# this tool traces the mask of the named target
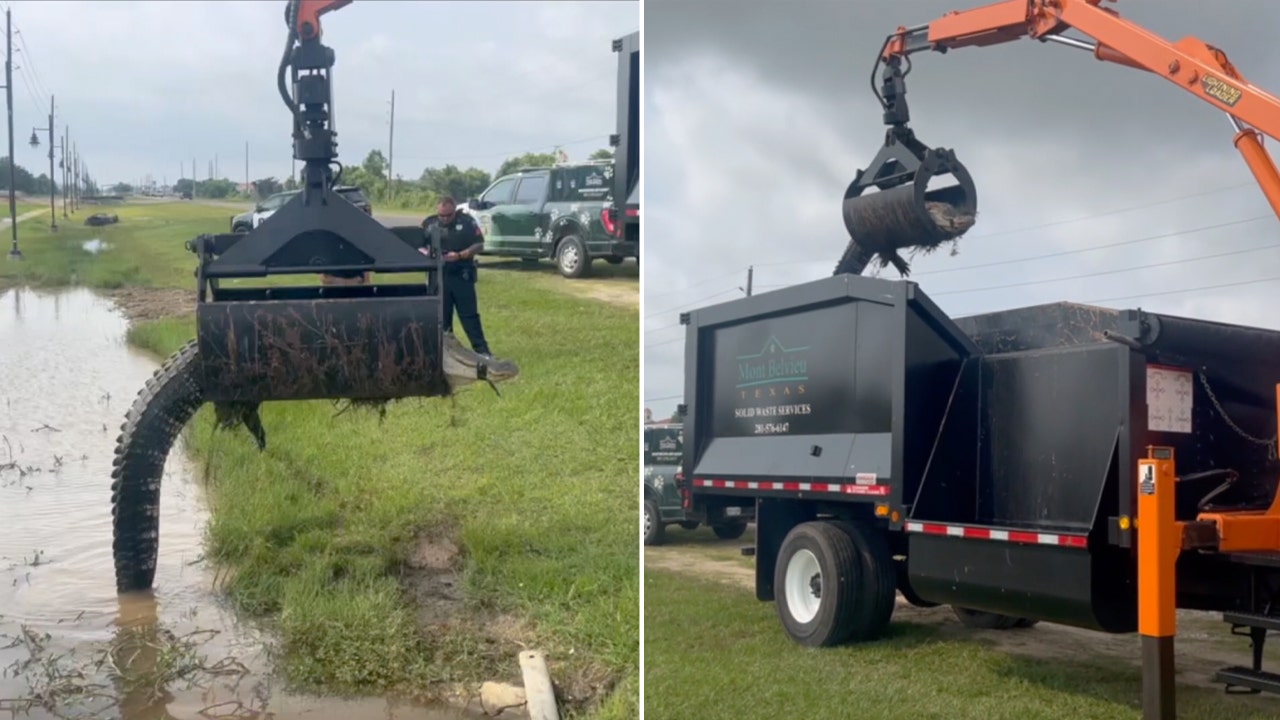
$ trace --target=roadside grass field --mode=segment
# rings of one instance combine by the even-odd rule
[[[521,682],[515,656],[523,644],[547,650],[552,677],[573,695],[603,702],[588,716],[608,720],[638,717],[639,669],[638,511],[634,486],[637,471],[638,311],[549,291],[512,273],[482,268],[478,290],[486,332],[497,354],[517,361],[522,373],[497,396],[484,383],[469,387],[452,399],[408,400],[391,404],[383,418],[368,410],[341,410],[329,401],[267,403],[261,411],[268,447],[260,453],[245,430],[213,433],[212,410],[206,405],[187,428],[186,443],[205,467],[211,515],[205,555],[229,570],[223,589],[239,610],[274,621],[288,678],[303,688],[335,692],[433,692],[455,682],[473,686],[488,679]],[[9,281],[193,289],[194,257],[182,247],[186,239],[228,227],[225,208],[174,203],[121,206],[119,225],[24,233],[25,263],[0,264]],[[460,597],[421,596],[410,565],[425,545],[446,551],[446,562],[457,575]],[[190,315],[135,325],[130,342],[164,356],[195,336]],[[88,238],[104,239],[110,249],[94,255],[81,247]],[[581,717],[591,703],[571,704]]]
[[[715,568],[695,567],[700,561],[733,568],[721,547],[712,552],[691,532],[687,546],[675,539],[663,552],[672,555],[667,567],[645,566],[644,712],[646,720],[670,720],[687,717],[692,707],[702,720],[786,717],[855,717],[861,720],[1141,720],[1141,673],[1138,665],[1099,651],[1096,655],[1052,644],[1038,628],[1004,632],[1014,649],[991,642],[991,634],[966,630],[953,621],[942,625],[911,621],[909,612],[896,612],[888,638],[875,642],[820,649],[803,648],[785,636],[774,604],[756,600],[750,583],[713,580]],[[1177,716],[1199,720],[1262,720],[1280,717],[1280,701],[1270,697],[1225,695],[1221,689],[1187,684],[1202,672],[1180,667]],[[1238,638],[1229,651],[1241,662],[1248,662],[1248,642]],[[1137,656],[1138,637],[1126,636],[1133,646],[1130,655]],[[721,545],[737,547],[741,540]],[[1226,636],[1225,625],[1215,631]]]

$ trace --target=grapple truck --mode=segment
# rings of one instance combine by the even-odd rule
[[[1277,417],[1280,412],[1280,332],[1147,312],[1058,303],[951,319],[914,282],[861,276],[872,260],[909,272],[899,250],[932,248],[962,235],[977,217],[973,177],[952,151],[925,146],[908,127],[903,67],[912,53],[984,46],[1026,37],[1090,51],[1097,59],[1152,72],[1228,114],[1237,146],[1273,208],[1280,212],[1280,174],[1260,143],[1261,134],[1280,137],[1280,100],[1245,82],[1221,51],[1193,37],[1170,43],[1090,0],[1006,0],[890,33],[876,59],[886,132],[884,147],[846,190],[842,212],[851,240],[832,277],[686,312],[683,471],[676,481],[687,511],[716,514],[731,506],[756,508],[756,597],[775,603],[784,629],[799,644],[819,646],[876,638],[888,627],[898,593],[916,606],[950,605],[966,625],[1000,630],[1048,621],[1100,632],[1141,634],[1144,718],[1175,718],[1173,647],[1177,608],[1219,612],[1232,631],[1251,638],[1252,661],[1216,672],[1215,681],[1235,690],[1280,692],[1280,675],[1261,667],[1267,631],[1280,630],[1280,513]],[[929,182],[947,175],[956,183],[935,189]],[[1065,35],[1072,28],[1093,40]]]

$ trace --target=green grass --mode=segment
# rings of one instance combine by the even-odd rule
[[[0,284],[24,283],[43,286],[79,284],[100,288],[117,288],[127,286],[154,287],[193,287],[194,256],[184,248],[184,242],[203,232],[218,232],[227,230],[230,213],[226,208],[174,203],[112,206],[103,210],[120,216],[119,224],[89,228],[82,223],[90,213],[87,205],[73,218],[58,218],[59,230],[53,232],[47,223],[35,218],[19,224],[19,246],[25,258],[22,262],[0,262]],[[98,238],[111,246],[113,251],[94,254],[84,249],[84,242]]]
[[[270,403],[261,409],[269,447],[260,454],[244,430],[214,434],[208,406],[188,425],[188,445],[207,468],[211,514],[206,555],[231,569],[225,589],[238,609],[272,619],[282,642],[284,671],[300,687],[337,692],[422,691],[433,683],[520,679],[513,640],[488,641],[490,620],[500,617],[519,630],[517,639],[547,650],[556,682],[618,688],[591,717],[607,720],[637,717],[639,657],[638,521],[634,489],[638,460],[636,379],[638,375],[637,311],[540,289],[514,272],[484,270],[478,290],[487,334],[497,354],[517,360],[523,374],[498,397],[484,384],[461,393],[455,400],[406,401],[389,406],[386,418],[353,410],[340,415],[329,401]],[[226,212],[209,206],[174,204],[121,207],[119,226],[29,235],[27,262],[0,265],[12,280],[118,286],[191,287],[192,258],[181,245],[196,233],[224,228]],[[461,551],[465,614],[445,628],[423,633],[401,577],[404,563],[421,535],[451,534]],[[166,355],[195,335],[190,317],[138,325],[129,333],[132,344]],[[114,247],[98,256],[81,250],[83,240],[99,234]]]
[[[690,575],[646,568],[644,707],[646,720],[685,718],[740,720],[750,718],[856,717],[860,719],[972,720],[1139,720],[1141,680],[1138,667],[1117,660],[1093,658],[1042,660],[993,649],[975,640],[940,639],[933,628],[895,621],[889,638],[875,643],[813,650],[793,644],[783,633],[773,604],[756,601],[752,590],[698,579]],[[1179,717],[1201,720],[1262,720],[1276,717],[1275,700],[1226,696],[1219,690],[1178,686]]]

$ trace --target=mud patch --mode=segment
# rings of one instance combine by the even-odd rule
[[[521,651],[532,649],[537,640],[533,628],[519,618],[490,608],[482,599],[468,598],[463,589],[461,574],[465,561],[459,545],[449,533],[441,531],[417,539],[405,561],[401,582],[416,613],[419,630],[432,646],[466,644],[473,655],[482,658],[486,673],[493,679],[483,684],[470,686],[457,685],[440,691],[436,696],[470,712],[492,712],[494,703],[484,701],[485,687],[491,692],[497,687],[521,688],[523,680],[516,658]],[[592,707],[614,689],[616,680],[608,669],[602,666],[570,664],[547,658],[560,710],[579,712]],[[521,712],[509,709],[502,716],[526,717]]]
[[[192,289],[127,287],[105,291],[104,294],[112,300],[131,323],[159,320],[194,315],[196,305],[196,293]]]
[[[622,307],[638,308],[640,301],[638,282],[630,282],[615,280],[593,280],[589,279],[569,280],[557,277],[545,285],[565,294],[595,300]]]
[[[511,661],[521,649],[527,649],[533,635],[532,630],[515,617],[484,609],[483,603],[469,603],[463,589],[461,570],[464,561],[458,544],[448,535],[439,534],[417,539],[406,561],[402,582],[412,604],[420,630],[429,638],[445,642],[455,642],[460,637],[480,647],[510,672],[503,678],[519,681],[518,670]]]

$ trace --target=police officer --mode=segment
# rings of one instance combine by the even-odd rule
[[[477,278],[477,267],[473,259],[483,247],[483,234],[477,222],[469,214],[457,211],[455,199],[446,195],[439,200],[436,214],[423,220],[424,240],[429,245],[433,236],[438,234],[439,245],[444,261],[443,276],[443,323],[445,332],[452,332],[454,307],[474,352],[490,357],[490,350],[484,336],[479,314],[475,285]]]

